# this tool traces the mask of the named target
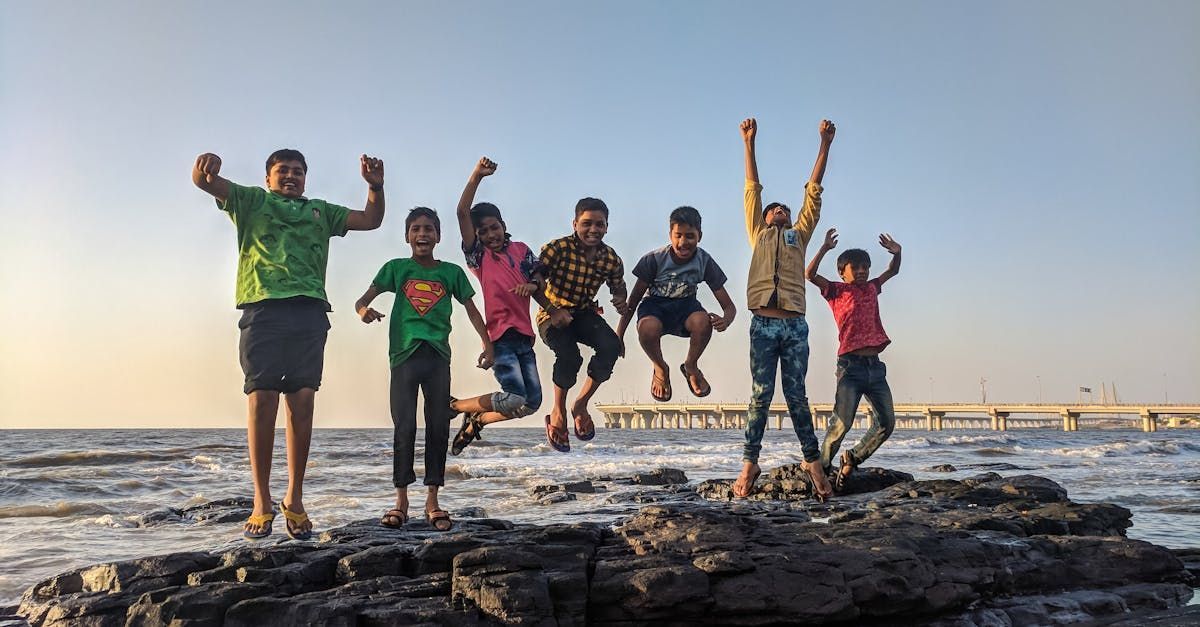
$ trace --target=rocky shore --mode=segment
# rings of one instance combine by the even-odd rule
[[[1200,572],[1200,551],[1173,551],[1124,536],[1132,514],[1116,505],[1073,503],[1059,484],[1038,476],[987,473],[963,480],[914,481],[911,475],[879,468],[861,468],[842,495],[825,504],[813,502],[807,476],[796,466],[783,466],[763,475],[752,498],[733,501],[729,480],[689,484],[681,471],[665,469],[625,478],[603,478],[531,489],[531,508],[605,491],[612,484],[639,486],[619,497],[642,508],[614,524],[517,525],[487,517],[484,511],[458,511],[454,530],[442,534],[415,520],[401,530],[386,529],[369,519],[323,532],[317,541],[245,546],[219,553],[178,553],[92,566],[58,575],[30,587],[17,607],[0,608],[0,625],[200,625],[309,624],[334,625],[754,625],[802,623],[972,626],[1084,624],[1103,625],[1180,625],[1200,623],[1199,606],[1187,606]],[[206,516],[220,516],[221,502],[203,510]]]

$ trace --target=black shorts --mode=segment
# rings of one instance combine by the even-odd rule
[[[317,299],[299,297],[287,299],[261,301],[245,306],[240,322],[239,358],[245,376],[244,391],[247,395],[256,390],[272,390],[291,394],[304,388],[319,389],[323,370],[323,354],[329,327],[326,302]]]
[[[686,321],[693,313],[706,311],[703,306],[695,297],[681,298],[670,298],[650,296],[642,300],[637,311],[637,317],[639,321],[643,318],[649,316],[657,318],[663,326],[663,335],[673,335],[681,337],[690,337],[690,333],[686,328]]]

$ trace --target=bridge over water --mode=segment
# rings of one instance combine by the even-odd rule
[[[949,428],[1007,430],[1011,428],[1060,428],[1064,431],[1078,431],[1082,419],[1091,423],[1125,421],[1147,432],[1157,431],[1161,422],[1169,427],[1180,427],[1183,419],[1200,417],[1200,404],[1110,404],[990,403],[982,404],[960,403],[924,404],[896,404],[897,429],[919,429],[938,431]],[[604,414],[606,428],[651,429],[657,428],[745,429],[748,411],[747,404],[656,404],[615,405],[603,404],[595,407]],[[824,430],[833,414],[833,404],[810,404],[815,426]],[[781,429],[788,412],[785,404],[772,404],[767,419],[773,418],[776,429]],[[863,402],[855,419],[855,427],[865,427],[872,418],[870,404]]]

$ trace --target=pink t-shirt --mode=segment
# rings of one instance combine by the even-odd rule
[[[864,348],[875,347],[882,351],[890,342],[882,326],[878,308],[878,295],[881,291],[881,285],[876,278],[861,284],[851,284],[840,282],[829,282],[822,294],[829,304],[839,331],[839,356]]]
[[[501,251],[495,252],[485,248],[477,238],[474,247],[470,250],[464,251],[468,267],[480,282],[484,298],[486,326],[490,340],[497,341],[510,327],[525,336],[534,337],[530,313],[530,298],[516,295],[509,290],[522,283],[531,282],[531,277],[538,265],[537,257],[525,243],[512,241]]]

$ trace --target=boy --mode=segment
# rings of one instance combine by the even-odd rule
[[[627,305],[627,311],[621,318],[616,334],[622,339],[621,353],[624,354],[623,335],[636,309],[638,319],[637,327],[639,342],[653,364],[654,370],[650,395],[658,402],[668,402],[672,395],[669,370],[661,352],[661,339],[664,334],[690,338],[687,358],[680,368],[693,395],[705,398],[712,389],[698,366],[698,360],[709,342],[714,328],[719,332],[726,330],[736,316],[736,308],[724,287],[726,276],[709,254],[698,246],[702,237],[701,216],[694,207],[682,206],[671,212],[669,219],[669,245],[646,253],[632,270],[636,281]],[[702,281],[706,282],[722,308],[723,316],[710,315],[696,298],[697,286]],[[650,297],[642,299],[648,291]]]
[[[805,250],[819,219],[823,178],[830,146],[836,131],[834,124],[826,119],[819,124],[820,148],[806,190],[804,203],[795,222],[791,224],[791,209],[782,203],[772,202],[763,209],[755,154],[756,120],[750,117],[739,125],[744,142],[746,178],[744,203],[746,226],[752,252],[747,288],[747,305],[754,315],[750,327],[750,358],[753,384],[743,456],[743,470],[733,486],[734,496],[743,497],[750,495],[761,470],[757,463],[774,389],[777,366],[781,366],[783,391],[793,426],[802,447],[805,467],[813,482],[814,496],[821,501],[833,492],[819,462],[819,446],[813,428],[804,382],[808,360],[808,327],[805,320],[804,261]]]
[[[483,156],[476,165],[462,193],[457,209],[458,222],[467,266],[480,282],[483,293],[487,333],[495,349],[494,374],[502,390],[474,398],[451,400],[452,415],[465,411],[462,424],[451,446],[451,453],[456,456],[477,437],[486,424],[528,416],[541,405],[542,393],[533,346],[534,334],[530,314],[530,296],[540,289],[539,261],[529,247],[521,242],[512,241],[498,208],[490,203],[472,204],[479,185],[484,178],[495,173],[499,165]]]
[[[325,290],[329,238],[352,230],[365,231],[380,227],[385,212],[383,161],[363,154],[360,158],[361,175],[369,187],[365,209],[358,211],[303,196],[308,165],[300,151],[285,149],[272,153],[266,162],[266,189],[240,186],[220,176],[221,159],[213,153],[199,155],[192,171],[193,184],[214,197],[236,226],[239,253],[236,304],[241,311],[239,353],[245,378],[244,392],[248,397],[248,445],[255,496],[252,514],[243,526],[243,535],[250,540],[270,535],[275,513],[269,485],[276,416],[281,392],[287,408],[287,442],[288,488],[280,504],[288,536],[298,539],[310,539],[313,529],[303,504],[303,483],[311,438],[315,395],[320,385],[323,368],[323,353],[329,327],[327,313],[331,310]]]
[[[399,529],[408,519],[408,485],[415,482],[414,457],[416,426],[416,399],[419,387],[425,402],[425,466],[424,483],[428,491],[425,506],[425,521],[437,531],[448,531],[453,524],[449,514],[438,505],[438,492],[444,481],[447,442],[449,433],[451,296],[463,305],[473,326],[482,339],[483,351],[477,362],[480,368],[489,368],[493,360],[493,348],[482,319],[472,300],[474,291],[461,267],[434,258],[433,251],[440,238],[440,219],[432,209],[416,206],[405,219],[405,238],[412,251],[411,257],[394,259],[385,263],[354,308],[364,323],[372,323],[385,317],[368,305],[382,292],[396,292],[389,329],[389,360],[391,371],[390,406],[394,429],[393,483],[396,489],[395,507],[387,511],[379,521],[382,526]]]
[[[594,424],[588,412],[588,404],[600,385],[610,377],[620,351],[620,341],[602,316],[595,298],[601,284],[607,283],[614,307],[620,315],[625,315],[627,291],[623,276],[623,263],[614,250],[602,241],[608,227],[609,210],[602,200],[588,197],[577,202],[573,223],[574,233],[543,245],[539,258],[546,281],[543,295],[546,301],[537,315],[539,334],[555,355],[552,378],[554,384],[555,402],[550,415],[546,417],[547,440],[553,449],[569,453],[570,447],[566,425],[566,395],[576,382],[583,359],[577,346],[584,343],[596,351],[587,368],[588,377],[571,409],[576,437],[586,442],[595,436]]]
[[[832,459],[853,422],[861,398],[865,395],[874,410],[870,426],[858,444],[850,450],[842,452],[840,468],[835,478],[835,486],[840,492],[855,468],[871,456],[890,436],[894,429],[895,419],[892,397],[886,378],[886,365],[877,357],[890,342],[882,326],[878,308],[878,297],[884,283],[898,274],[901,262],[901,247],[889,234],[881,234],[878,241],[892,256],[889,267],[875,279],[867,280],[871,264],[869,254],[863,249],[848,249],[837,258],[838,273],[844,282],[828,281],[817,272],[825,253],[837,246],[837,229],[829,229],[822,245],[807,267],[807,278],[818,287],[832,309],[839,333],[839,346],[836,375],[837,379],[834,413],[821,448],[821,463],[823,468],[831,468]]]

